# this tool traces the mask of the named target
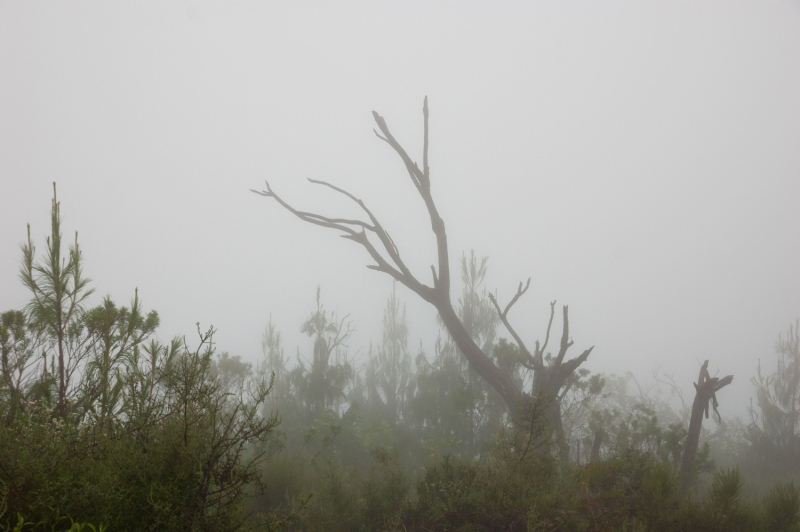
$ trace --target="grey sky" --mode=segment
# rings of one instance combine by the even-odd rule
[[[351,205],[304,179],[327,179],[359,195],[380,217],[419,276],[427,281],[436,250],[423,207],[394,153],[373,136],[371,110],[378,110],[407,149],[420,159],[423,97],[428,94],[431,111],[431,164],[434,195],[447,226],[453,258],[472,248],[490,257],[489,286],[506,302],[520,281],[532,275],[532,289],[512,312],[512,321],[528,341],[543,337],[551,299],[570,305],[575,351],[597,345],[586,366],[593,370],[645,374],[656,365],[675,372],[690,389],[700,359],[736,377],[721,403],[743,413],[759,356],[772,368],[772,343],[800,313],[800,2],[474,2],[0,3],[0,308],[21,307],[27,296],[16,278],[26,221],[42,250],[53,181],[57,181],[68,233],[79,229],[88,273],[98,293],[126,303],[137,286],[146,307],[160,311],[163,337],[191,333],[195,322],[218,327],[219,348],[255,361],[260,352],[260,334],[270,315],[285,336],[287,351],[309,346],[297,330],[312,308],[317,283],[328,307],[351,315],[359,325],[352,349],[379,340],[381,314],[391,279],[363,267],[370,262],[364,250],[328,231],[303,224],[270,201],[247,192],[266,180],[292,204],[328,214],[355,214]],[[403,288],[414,339],[429,348],[437,332],[433,311]]]

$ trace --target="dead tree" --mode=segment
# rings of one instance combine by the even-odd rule
[[[694,464],[699,442],[703,416],[709,418],[709,404],[710,402],[719,419],[721,418],[717,408],[719,406],[715,393],[732,382],[733,374],[720,379],[716,377],[711,378],[707,368],[710,361],[706,360],[701,367],[698,378],[698,382],[694,384],[696,393],[692,408],[689,427],[682,461],[681,470],[682,489],[685,491],[689,486],[694,475]]]
[[[535,342],[535,352],[531,353],[519,335],[511,325],[508,319],[508,312],[512,307],[529,288],[531,279],[524,286],[520,283],[516,294],[502,311],[494,295],[489,296],[496,309],[501,321],[517,343],[522,354],[521,364],[533,372],[533,384],[529,397],[545,406],[544,412],[548,422],[547,431],[555,434],[561,461],[567,463],[569,455],[569,448],[565,438],[561,412],[561,401],[569,390],[568,379],[588,357],[594,347],[587,348],[581,355],[565,362],[564,359],[568,349],[574,344],[569,335],[568,306],[563,305],[563,329],[558,354],[548,362],[544,356],[548,342],[555,312],[556,301],[550,302],[551,310],[544,343]]]
[[[267,181],[265,191],[251,191],[273,199],[284,208],[305,222],[340,231],[342,237],[357,243],[364,247],[375,263],[366,267],[387,274],[404,285],[436,308],[445,326],[461,353],[465,356],[472,368],[495,389],[505,402],[512,420],[517,425],[523,422],[526,410],[541,391],[559,390],[571,372],[586,359],[591,349],[576,359],[562,363],[567,348],[572,344],[568,336],[567,308],[564,306],[564,330],[561,349],[555,363],[545,366],[540,353],[538,359],[527,351],[527,363],[535,372],[533,394],[525,393],[508,373],[500,369],[473,340],[455,311],[450,296],[451,279],[448,247],[444,221],[440,216],[431,193],[430,169],[428,162],[428,106],[426,97],[423,108],[424,126],[422,168],[411,158],[390,132],[384,118],[373,110],[373,116],[380,132],[374,131],[377,137],[388,144],[400,157],[411,180],[426,207],[437,244],[438,267],[431,264],[432,281],[430,285],[419,280],[410,270],[402,258],[399,250],[387,231],[362,200],[350,193],[327,182],[309,179],[311,183],[325,186],[349,198],[359,206],[368,220],[333,218],[314,213],[297,210],[276,194]],[[520,290],[501,316],[519,344],[523,345],[506,321],[506,315],[509,309],[524,292],[520,285]]]

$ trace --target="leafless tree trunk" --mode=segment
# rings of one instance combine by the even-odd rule
[[[386,273],[434,306],[456,345],[477,373],[493,387],[503,399],[515,424],[523,423],[526,411],[536,411],[529,406],[544,393],[552,393],[553,406],[547,409],[551,430],[557,430],[560,425],[559,392],[567,378],[589,355],[591,348],[575,359],[562,363],[567,348],[572,345],[568,335],[567,306],[564,307],[564,331],[561,348],[555,363],[545,366],[540,353],[537,360],[528,352],[508,324],[506,318],[507,311],[519,297],[519,293],[501,316],[528,358],[528,362],[536,372],[534,388],[530,394],[524,392],[509,374],[497,367],[472,338],[459,318],[452,304],[450,293],[450,265],[445,224],[439,214],[431,193],[430,171],[428,161],[428,106],[426,97],[423,107],[424,129],[422,169],[411,158],[390,132],[385,119],[373,111],[373,116],[380,132],[374,131],[377,137],[388,144],[400,157],[410,178],[426,207],[437,244],[438,267],[431,265],[432,285],[425,284],[415,277],[404,262],[397,247],[389,234],[363,201],[352,194],[327,182],[309,179],[312,183],[325,186],[351,199],[361,208],[368,220],[334,218],[295,209],[274,192],[268,182],[264,191],[251,191],[275,200],[284,208],[306,222],[340,231],[342,237],[353,241],[364,247],[375,262],[367,268]]]
[[[697,383],[695,383],[696,394],[692,408],[689,427],[681,467],[682,488],[684,492],[689,486],[694,472],[694,463],[698,447],[703,416],[709,418],[709,402],[713,401],[712,406],[719,417],[718,404],[715,393],[732,382],[733,376],[729,375],[721,379],[717,378],[710,378],[708,371],[708,359],[701,366]]]
[[[548,422],[547,431],[555,434],[561,461],[565,464],[569,458],[569,448],[564,433],[561,412],[561,401],[569,390],[569,386],[565,386],[569,377],[587,359],[594,347],[588,348],[579,356],[564,362],[567,350],[574,344],[569,335],[568,305],[563,306],[563,328],[558,355],[547,364],[544,355],[548,342],[555,312],[556,301],[551,302],[551,311],[544,342],[541,346],[537,339],[533,355],[529,350],[521,338],[508,321],[508,312],[512,307],[529,288],[531,279],[523,286],[520,282],[517,293],[502,311],[494,295],[489,296],[495,307],[502,322],[517,343],[523,355],[522,365],[534,372],[533,386],[529,398],[546,404],[545,413]]]

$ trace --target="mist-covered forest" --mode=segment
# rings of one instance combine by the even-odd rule
[[[0,518],[7,530],[737,530],[800,530],[800,349],[799,320],[777,336],[773,347],[777,371],[765,374],[759,364],[749,377],[754,398],[747,418],[722,417],[718,409],[734,376],[710,375],[708,359],[699,367],[693,393],[672,375],[658,371],[644,379],[625,373],[593,373],[583,367],[594,347],[574,350],[568,307],[552,302],[543,338],[529,348],[513,325],[513,308],[531,287],[529,278],[506,303],[485,288],[489,259],[470,252],[451,258],[445,226],[433,199],[428,161],[428,103],[425,99],[422,166],[413,161],[377,112],[375,134],[398,154],[430,217],[438,258],[427,283],[414,276],[389,233],[361,199],[327,182],[313,181],[357,202],[365,219],[336,218],[294,209],[269,186],[257,193],[307,223],[331,229],[364,248],[374,262],[369,268],[394,279],[382,313],[382,334],[359,351],[352,345],[353,317],[327,308],[321,286],[298,330],[308,341],[289,351],[272,320],[263,328],[261,357],[253,364],[218,347],[213,326],[197,324],[196,335],[160,340],[158,311],[146,309],[137,289],[127,303],[107,296],[96,305],[88,304],[94,292],[77,234],[65,238],[56,182],[53,186],[49,233],[37,246],[30,228],[21,249],[19,280],[30,295],[25,307],[3,311],[0,326]],[[430,352],[412,343],[402,294],[419,297],[437,309],[440,332]]]
[[[800,531],[800,149],[800,10],[794,1],[614,2],[189,2],[0,2],[0,531],[563,531]]]

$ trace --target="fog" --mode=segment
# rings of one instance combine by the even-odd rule
[[[457,259],[466,251],[490,257],[486,287],[506,303],[522,280],[532,277],[531,288],[509,316],[527,343],[544,337],[551,300],[569,305],[575,351],[596,346],[585,366],[594,372],[633,373],[646,380],[656,367],[671,374],[689,390],[702,360],[709,359],[711,372],[736,377],[720,395],[721,413],[745,415],[759,358],[772,370],[774,341],[800,314],[800,5],[796,2],[715,2],[364,3],[77,3],[1,2],[0,20],[0,310],[23,307],[29,296],[17,278],[27,222],[40,251],[44,246],[53,181],[57,181],[66,234],[77,230],[97,303],[105,293],[124,304],[137,288],[146,308],[160,312],[160,338],[194,334],[196,323],[217,328],[218,348],[254,362],[261,356],[261,334],[270,317],[284,336],[288,352],[311,345],[298,329],[312,311],[318,284],[325,307],[350,316],[358,328],[349,345],[352,354],[380,339],[382,310],[393,283],[387,275],[364,268],[372,262],[364,249],[328,230],[302,223],[272,200],[249,192],[269,184],[295,207],[332,216],[358,216],[355,206],[331,190],[309,184],[307,178],[327,180],[363,199],[389,231],[417,277],[428,284],[437,249],[425,208],[396,154],[373,134],[373,109],[385,117],[396,138],[421,162],[423,97],[430,105],[430,160],[433,195],[448,231],[455,299],[459,292]],[[404,287],[397,292],[408,309],[411,343],[430,351],[440,331],[433,308]]]

